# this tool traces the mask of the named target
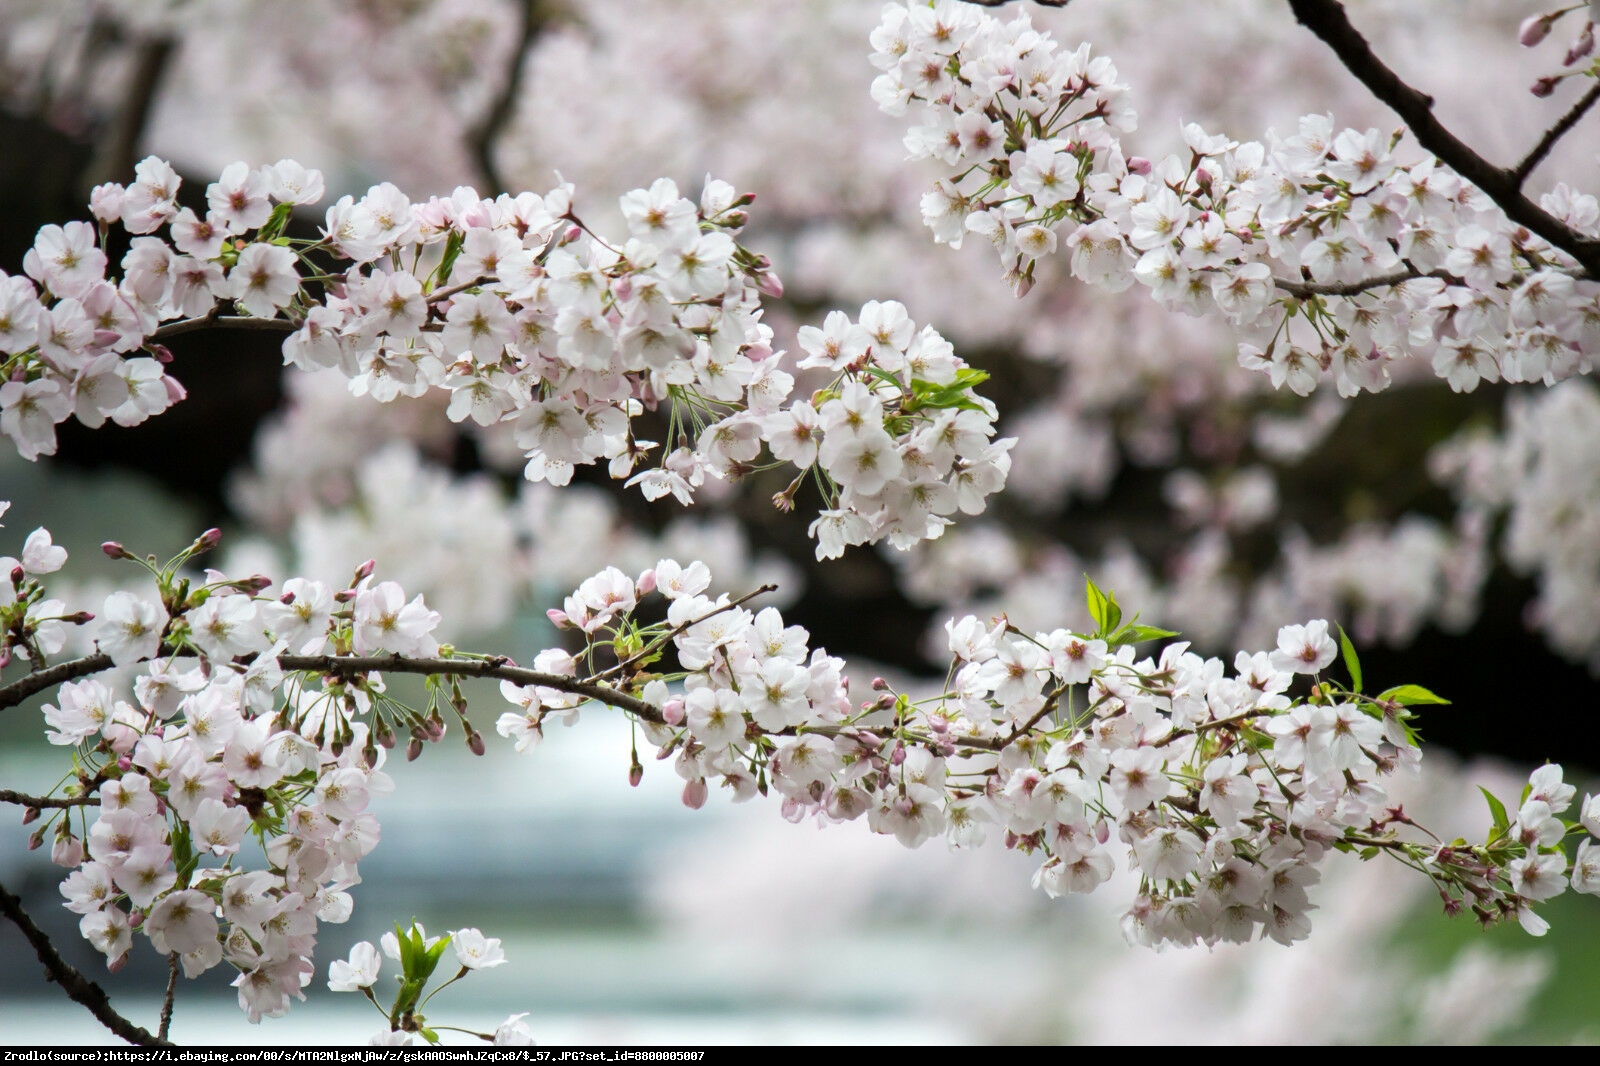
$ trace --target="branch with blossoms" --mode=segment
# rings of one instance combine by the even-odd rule
[[[1114,292],[1140,283],[1160,304],[1192,314],[1219,314],[1240,332],[1239,362],[1304,396],[1331,372],[1341,396],[1386,388],[1398,360],[1421,357],[1458,392],[1497,380],[1553,382],[1589,371],[1600,348],[1600,209],[1593,196],[1559,185],[1535,205],[1520,192],[1521,177],[1487,164],[1433,119],[1428,99],[1402,82],[1374,56],[1334,2],[1296,2],[1295,13],[1327,39],[1350,68],[1405,117],[1430,155],[1408,165],[1395,156],[1402,132],[1335,130],[1330,116],[1306,116],[1294,137],[1244,143],[1186,126],[1187,154],[1153,161],[1131,154],[1121,139],[1137,120],[1113,64],[1083,45],[1068,53],[1020,12],[1007,22],[960,3],[890,5],[873,35],[874,97],[888,114],[916,116],[905,140],[912,157],[934,161],[940,176],[921,204],[937,242],[960,245],[970,233],[990,241],[1019,296],[1033,285],[1038,260],[1067,250],[1073,276]]]
[[[292,211],[322,198],[323,176],[288,160],[256,169],[233,163],[209,189],[206,217],[175,204],[180,178],[153,156],[139,164],[134,184],[98,186],[90,203],[97,222],[44,227],[24,260],[25,277],[0,276],[0,426],[28,459],[53,453],[58,422],[138,424],[186,395],[165,370],[167,339],[214,328],[285,332],[285,363],[344,373],[352,391],[381,401],[447,391],[451,421],[509,425],[526,458],[527,479],[565,485],[576,467],[601,461],[650,499],[671,495],[687,505],[708,478],[731,480],[792,465],[794,478],[774,502],[787,511],[806,482],[814,482],[824,508],[811,529],[820,559],[887,538],[900,547],[940,534],[957,511],[976,515],[1007,477],[1011,440],[994,441],[996,409],[975,391],[988,375],[966,365],[932,326],[916,327],[899,303],[870,301],[855,321],[838,311],[799,336],[820,387],[801,400],[762,319],[762,298],[783,291],[767,260],[737,243],[753,198],[713,179],[695,204],[665,178],[621,198],[626,235],[602,237],[572,211],[573,187],[482,200],[470,188],[416,205],[389,183],[330,207],[320,240],[284,235]],[[106,244],[113,224],[133,235],[120,278],[107,275]],[[664,424],[665,446],[640,437],[637,421],[650,411]],[[640,468],[660,448],[659,465]]]
[[[740,801],[777,792],[786,819],[858,820],[912,848],[941,835],[956,847],[979,844],[990,829],[1039,862],[1033,881],[1051,896],[1096,890],[1119,864],[1140,872],[1139,890],[1122,921],[1130,941],[1153,945],[1304,939],[1310,933],[1311,886],[1331,851],[1391,855],[1431,878],[1450,912],[1469,909],[1487,925],[1513,916],[1534,933],[1545,928],[1532,906],[1568,886],[1566,837],[1600,829],[1600,802],[1586,799],[1581,824],[1559,819],[1574,797],[1553,765],[1536,771],[1513,819],[1491,796],[1494,823],[1483,844],[1441,843],[1386,798],[1384,778],[1419,759],[1410,707],[1443,701],[1416,685],[1366,694],[1355,650],[1321,621],[1282,629],[1276,651],[1238,654],[1233,673],[1175,643],[1142,657],[1136,647],[1175,635],[1124,616],[1114,597],[1086,584],[1094,632],[1025,632],[1001,619],[948,621],[949,673],[941,691],[918,698],[875,680],[872,699],[854,703],[844,667],[773,609],[708,595],[709,568],[665,559],[635,578],[611,567],[582,583],[550,617],[581,643],[540,652],[526,670],[502,656],[460,653],[433,638],[441,616],[363,564],[342,590],[294,577],[272,598],[265,578],[192,573],[194,560],[220,542],[212,530],[163,565],[108,543],[107,554],[143,568],[154,592],[113,591],[97,614],[66,610],[45,587],[66,556],[39,530],[9,567],[11,600],[0,605],[0,651],[34,669],[0,689],[0,707],[46,690],[46,740],[73,755],[64,783],[46,796],[12,795],[39,824],[29,839],[69,871],[60,890],[84,937],[119,970],[141,936],[191,979],[226,964],[249,1019],[283,1016],[311,978],[319,926],[349,919],[359,864],[381,837],[369,800],[394,786],[383,765],[404,733],[409,759],[446,736],[452,714],[475,755],[487,747],[470,720],[461,677],[495,677],[511,705],[494,726],[523,753],[535,748],[551,715],[573,721],[590,702],[620,711],[684,780],[683,803],[702,807],[715,781]],[[414,929],[412,949],[393,949],[405,972],[384,1039],[437,1039],[421,994],[444,948]],[[377,955],[360,948],[330,973],[330,988],[370,992]],[[1582,839],[1569,878],[1578,891],[1600,892],[1600,850]],[[47,666],[77,626],[90,627],[97,653]],[[388,689],[387,675],[423,674],[426,703],[410,704]],[[1324,676],[1342,648],[1349,685]],[[483,1039],[521,1039],[514,1019]],[[636,785],[645,771],[635,742],[628,775]],[[457,951],[490,947],[458,930]],[[97,677],[115,667],[133,671],[132,682]]]

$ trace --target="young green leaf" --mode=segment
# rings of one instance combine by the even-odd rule
[[[1495,796],[1482,786],[1478,786],[1489,806],[1493,820],[1494,828],[1497,834],[1503,833],[1509,828],[1509,821],[1505,806]]]
[[[1392,702],[1405,706],[1424,704],[1449,705],[1451,701],[1437,695],[1422,686],[1407,684],[1390,688],[1379,694],[1377,700]]]
[[[1343,627],[1339,624],[1338,629],[1340,646],[1342,657],[1351,679],[1353,691],[1358,693],[1362,691],[1363,685],[1363,678],[1362,671],[1356,651]]]

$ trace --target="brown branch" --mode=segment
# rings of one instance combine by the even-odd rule
[[[161,1008],[158,1032],[158,1039],[166,1040],[169,1035],[175,1000],[175,996],[180,968],[180,959],[177,952],[170,952],[169,957],[169,976]]]
[[[1374,289],[1398,285],[1410,280],[1425,277],[1435,277],[1453,281],[1452,276],[1440,271],[1425,274],[1407,270],[1346,283],[1323,283],[1299,281],[1273,276],[1273,286],[1301,300],[1315,295],[1354,296]]]
[[[43,797],[29,795],[6,789],[0,789],[0,802],[10,803],[40,809],[63,809],[80,806],[99,806],[101,801],[97,796]]]
[[[215,308],[205,315],[169,323],[158,328],[155,333],[148,337],[147,341],[160,342],[183,334],[212,328],[269,331],[292,332],[300,328],[298,323],[285,319],[244,316],[223,316],[218,313],[221,308]]]
[[[107,1028],[132,1044],[143,1046],[175,1046],[165,1038],[151,1034],[113,1010],[109,998],[103,989],[62,958],[44,931],[37,926],[22,907],[20,899],[10,894],[0,884],[0,913],[17,925],[32,946],[47,975],[47,980],[56,982],[70,998],[84,1006]]]
[[[495,146],[513,116],[528,64],[528,55],[552,16],[544,0],[523,0],[518,9],[517,38],[500,92],[495,95],[480,122],[468,132],[468,147],[489,187],[488,192],[491,197],[508,190],[494,157]]]
[[[279,667],[287,671],[315,671],[339,676],[376,671],[416,674],[433,674],[508,680],[520,685],[535,685],[586,697],[632,713],[645,720],[658,724],[666,724],[658,709],[644,701],[602,684],[518,667],[501,658],[481,659],[407,658],[396,655],[364,656],[284,656],[278,658]]]
[[[601,680],[616,674],[626,672],[627,668],[636,664],[655,651],[665,646],[666,642],[685,632],[690,628],[727,611],[735,609],[751,599],[777,590],[777,584],[765,584],[735,600],[717,607],[697,617],[684,622],[656,639],[636,654],[593,676],[592,680]]]
[[[1600,98],[1600,78],[1595,83],[1556,124],[1551,127],[1523,160],[1511,172],[1519,187],[1549,153],[1560,139],[1573,128],[1582,117]]]
[[[1432,114],[1433,99],[1406,83],[1374,53],[1366,40],[1351,24],[1341,3],[1336,0],[1287,0],[1297,20],[1328,45],[1342,63],[1376,98],[1396,112],[1410,129],[1420,145],[1461,176],[1482,190],[1513,222],[1525,227],[1576,259],[1590,276],[1600,276],[1600,241],[1587,238],[1543,210],[1521,193],[1521,182],[1514,170],[1495,166],[1451,132]]]

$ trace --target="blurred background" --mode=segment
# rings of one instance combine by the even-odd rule
[[[366,557],[444,614],[448,640],[525,659],[554,640],[542,611],[605,564],[637,572],[662,557],[705,558],[730,592],[776,580],[786,614],[865,677],[943,674],[932,633],[952,614],[1003,611],[1023,629],[1083,625],[1082,574],[1208,653],[1269,646],[1278,624],[1319,616],[1343,621],[1375,682],[1418,681],[1455,700],[1421,718],[1430,753],[1407,808],[1421,821],[1470,835],[1486,820],[1475,782],[1513,795],[1530,768],[1549,758],[1592,787],[1600,746],[1590,725],[1600,694],[1600,397],[1592,380],[1454,394],[1423,366],[1380,395],[1292,397],[1241,370],[1219,324],[1168,314],[1138,292],[1112,298],[1068,280],[1063,259],[1019,302],[984,249],[935,247],[917,208],[929,175],[904,161],[903,123],[876,112],[867,57],[878,5],[848,0],[160,0],[0,0],[0,268],[15,273],[40,224],[87,217],[87,191],[154,152],[178,167],[191,205],[226,164],[294,158],[327,174],[330,200],[391,180],[416,200],[468,184],[484,195],[575,182],[582,216],[610,226],[618,194],[668,175],[692,196],[708,173],[758,195],[745,243],[772,256],[788,290],[768,318],[787,347],[797,327],[871,299],[899,299],[984,370],[1017,448],[1009,487],[986,514],[909,553],[860,549],[818,566],[797,516],[777,515],[761,477],[711,493],[691,512],[623,493],[589,467],[563,491],[522,481],[520,455],[503,435],[451,424],[432,398],[379,405],[330,379],[288,371],[271,336],[189,334],[171,346],[189,400],[135,429],[63,427],[57,456],[34,464],[0,453],[6,552],[43,524],[73,556],[52,594],[92,609],[123,575],[95,549],[106,538],[164,556],[220,524],[229,571],[342,579]],[[1423,880],[1397,867],[1332,863],[1308,944],[1156,954],[1123,946],[1115,924],[1131,886],[1054,904],[1029,887],[1030,862],[996,847],[952,855],[936,842],[911,853],[856,826],[788,825],[768,803],[685,810],[666,764],[627,788],[627,727],[598,711],[523,757],[496,741],[482,760],[448,743],[399,768],[350,924],[323,927],[322,965],[400,920],[503,937],[511,962],[436,1000],[451,1024],[488,1027],[521,1010],[541,1042],[1562,1041],[1599,1039],[1600,919],[1582,898],[1556,900],[1546,941],[1443,919]],[[1278,3],[1077,0],[1066,11],[1026,10],[1066,42],[1090,41],[1133,87],[1147,157],[1179,147],[1182,121],[1249,140],[1325,111],[1342,127],[1398,125]],[[1582,88],[1535,99],[1526,87],[1558,67],[1566,40],[1518,48],[1523,2],[1351,3],[1352,18],[1400,74],[1434,95],[1441,118],[1493,161],[1515,161]],[[379,1025],[364,1003],[327,992],[320,976],[287,1019],[247,1025],[223,980],[180,996],[173,1035],[184,1044],[360,1042]],[[46,990],[15,929],[0,928],[1,1043],[110,1040],[81,1009]],[[0,834],[0,875],[79,965],[104,973],[58,901],[59,873],[17,828]],[[54,784],[36,710],[0,715],[0,783],[31,792]],[[1564,181],[1592,192],[1600,122],[1586,119],[1532,178],[1538,192]],[[145,949],[107,985],[126,1014],[153,1025],[165,968]],[[489,686],[473,694],[480,729],[500,712]]]

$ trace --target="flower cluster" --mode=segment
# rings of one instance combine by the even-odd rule
[[[987,624],[972,616],[946,623],[951,679],[944,692],[917,700],[874,681],[875,698],[853,706],[839,661],[808,647],[808,634],[769,608],[753,615],[738,602],[701,596],[710,579],[706,566],[664,560],[635,580],[612,568],[582,584],[555,620],[585,634],[581,653],[541,652],[545,669],[618,686],[644,700],[643,731],[686,780],[684,803],[701,806],[714,779],[743,800],[776,789],[786,818],[836,822],[860,819],[911,848],[942,835],[954,846],[977,844],[993,826],[1011,847],[1039,857],[1034,884],[1053,896],[1094,891],[1122,861],[1140,873],[1140,890],[1122,923],[1130,941],[1152,945],[1249,941],[1259,934],[1288,944],[1309,935],[1310,887],[1330,851],[1389,852],[1433,878],[1451,913],[1469,906],[1486,923],[1514,916],[1535,933],[1544,927],[1529,906],[1564,889],[1566,827],[1552,819],[1573,795],[1553,765],[1535,772],[1530,803],[1512,826],[1495,800],[1496,824],[1483,846],[1416,844],[1402,835],[1412,821],[1385,793],[1384,777],[1420,759],[1408,707],[1444,700],[1413,684],[1366,695],[1355,650],[1322,620],[1280,629],[1275,650],[1237,654],[1231,677],[1222,659],[1203,659],[1178,642],[1141,657],[1135,645],[1174,634],[1124,619],[1116,601],[1088,583],[1093,633],[1019,631],[1002,617]],[[582,697],[546,687],[503,685],[503,692],[522,709],[502,716],[496,729],[526,751],[538,741],[547,714],[574,714]],[[655,590],[668,599],[665,621],[646,625],[635,616],[642,600]],[[1571,884],[1583,892],[1600,890],[1586,842]],[[1342,651],[1350,686],[1322,677]],[[680,670],[651,672],[671,644]],[[598,670],[606,649],[618,662]]]
[[[60,889],[84,936],[119,970],[139,931],[160,954],[177,956],[190,979],[224,963],[235,969],[240,1006],[252,1020],[283,1015],[309,981],[319,922],[344,922],[352,911],[349,888],[359,882],[358,863],[378,842],[381,827],[367,806],[393,784],[382,768],[399,720],[411,729],[413,750],[445,734],[437,703],[424,715],[385,696],[381,675],[284,669],[296,654],[431,656],[440,649],[430,635],[440,616],[390,582],[374,583],[368,567],[343,591],[298,578],[288,581],[280,598],[262,597],[265,579],[230,580],[212,570],[201,585],[180,574],[188,560],[218,543],[212,532],[160,569],[149,563],[158,596],[116,591],[96,618],[84,612],[63,620],[91,627],[101,658],[87,661],[86,673],[118,666],[137,670],[130,689],[95,676],[63,683],[42,710],[50,744],[73,749],[75,771],[62,799],[47,802],[55,816],[33,834],[36,846],[51,838],[53,861],[72,870]],[[52,641],[32,619],[43,592],[18,566],[7,636],[41,668]],[[37,533],[24,553],[46,568],[65,560]],[[253,839],[265,862],[243,856]],[[106,545],[109,556],[132,559],[119,545]]]
[[[609,243],[572,214],[572,186],[487,200],[467,188],[416,205],[390,183],[329,207],[320,241],[283,236],[292,209],[322,199],[323,177],[288,160],[254,170],[234,163],[208,189],[208,215],[175,206],[179,179],[169,165],[152,157],[140,164],[135,184],[98,186],[91,204],[102,231],[86,223],[44,227],[24,262],[28,277],[0,277],[0,352],[9,381],[0,389],[0,427],[29,459],[55,450],[55,424],[73,415],[92,426],[109,417],[131,425],[183,395],[161,370],[162,340],[187,328],[217,324],[226,305],[240,314],[221,324],[285,329],[285,363],[343,373],[352,391],[382,401],[444,390],[451,421],[511,425],[530,481],[567,485],[575,467],[607,459],[612,476],[627,477],[657,443],[635,437],[635,418],[664,406],[669,447],[659,466],[632,476],[649,499],[671,494],[687,504],[708,476],[733,479],[754,470],[763,443],[779,433],[772,455],[801,467],[793,489],[814,469],[830,507],[817,527],[825,555],[886,535],[903,544],[937,534],[957,507],[974,514],[1005,479],[1005,445],[991,445],[993,408],[970,393],[984,375],[969,370],[931,328],[917,333],[898,304],[868,304],[862,325],[826,331],[837,355],[803,362],[840,372],[846,408],[825,418],[803,401],[781,410],[795,383],[762,320],[762,296],[782,293],[768,261],[736,243],[753,198],[710,178],[697,204],[666,178],[620,198],[629,236]],[[117,283],[106,278],[105,233],[116,222],[136,236]]]
[[[1035,259],[1068,250],[1074,276],[1114,292],[1140,282],[1162,305],[1197,315],[1217,313],[1241,332],[1240,363],[1305,396],[1330,372],[1342,396],[1387,388],[1397,359],[1422,358],[1457,391],[1471,391],[1479,381],[1558,381],[1589,370],[1600,347],[1600,289],[1567,254],[1509,220],[1483,193],[1429,157],[1408,165],[1396,156],[1399,135],[1335,128],[1331,116],[1305,116],[1293,137],[1240,143],[1190,125],[1183,130],[1188,152],[1154,162],[1126,154],[1117,135],[1135,122],[1112,63],[1082,47],[1067,54],[1023,12],[1005,23],[967,5],[944,0],[931,7],[890,5],[873,37],[873,62],[882,70],[873,95],[892,114],[919,103],[922,121],[905,138],[913,157],[936,159],[944,174],[923,202],[924,219],[940,241],[958,245],[969,232],[991,240],[1019,294],[1031,287]],[[1594,197],[1559,184],[1541,200],[1545,211],[1583,237],[1600,235],[1600,209]]]

